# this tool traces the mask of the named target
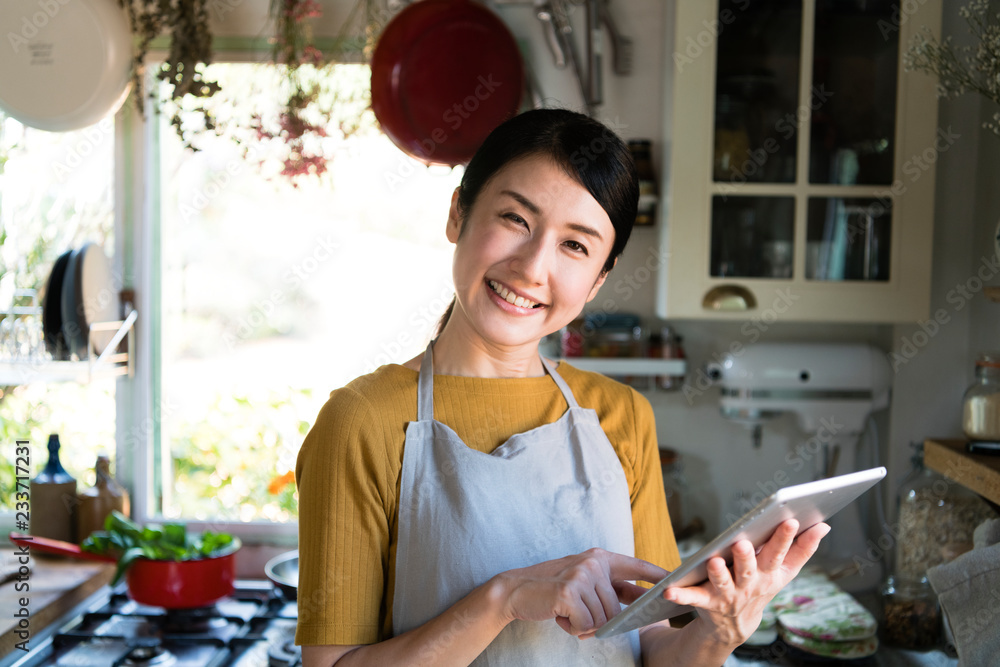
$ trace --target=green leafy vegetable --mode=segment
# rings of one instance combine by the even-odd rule
[[[113,511],[105,520],[105,531],[96,531],[86,538],[80,547],[85,551],[102,555],[114,555],[119,560],[112,584],[117,583],[132,563],[139,558],[154,560],[181,561],[226,555],[235,551],[240,545],[239,540],[230,534],[210,531],[195,535],[189,535],[185,525],[180,523],[166,523],[161,526],[153,525],[141,527],[117,511]]]

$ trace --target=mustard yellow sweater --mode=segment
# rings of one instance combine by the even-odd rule
[[[296,643],[306,645],[336,644],[343,645],[369,644],[391,637],[399,489],[406,423],[416,420],[417,372],[400,365],[387,365],[333,392],[306,438],[298,456],[296,477],[299,493],[299,534],[300,570]],[[630,489],[636,556],[671,570],[681,564],[666,507],[652,408],[646,399],[630,388],[601,375],[579,370],[563,362],[558,367],[581,407],[594,409],[622,464]],[[436,375],[434,379],[434,417],[452,428],[472,448],[489,453],[513,435],[559,419],[568,407],[554,382],[547,376],[528,378],[480,378]]]

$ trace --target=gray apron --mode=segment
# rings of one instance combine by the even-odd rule
[[[568,385],[543,357],[543,366],[562,392],[569,409],[555,422],[515,435],[489,455],[468,447],[450,427],[433,419],[433,364],[431,343],[425,352],[418,380],[418,421],[407,424],[401,475],[392,631],[397,635],[426,623],[498,573],[582,552],[594,546],[631,556],[635,554],[629,491],[623,468],[594,411],[579,407]],[[552,619],[542,622],[512,621],[472,664],[499,667],[610,665],[635,667],[640,664],[638,631],[612,638],[580,640],[566,633]],[[461,641],[461,619],[457,619],[449,641]]]

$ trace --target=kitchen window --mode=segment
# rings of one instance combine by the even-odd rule
[[[201,137],[199,152],[185,150],[166,117],[131,130],[147,148],[146,241],[138,243],[138,260],[150,268],[137,288],[144,305],[146,369],[144,394],[137,401],[133,461],[139,518],[166,517],[208,523],[248,535],[294,534],[296,502],[292,475],[299,446],[330,391],[383,363],[400,362],[420,352],[451,297],[450,246],[443,233],[451,195],[462,169],[428,168],[405,156],[384,136],[366,110],[360,129],[349,137],[329,139],[329,173],[294,185],[272,174],[279,170],[266,152],[260,167],[245,158],[229,136]],[[226,63],[211,65],[206,75],[221,82],[223,92],[208,100],[218,117],[266,111],[281,72],[272,65]],[[365,95],[369,75],[365,65],[337,65],[333,78],[347,99]]]
[[[13,526],[15,479],[15,442],[24,438],[31,443],[31,475],[37,474],[48,460],[46,445],[49,433],[59,433],[62,445],[61,461],[82,487],[93,485],[96,454],[115,452],[117,380],[111,378],[97,379],[89,383],[48,382],[40,362],[44,358],[40,316],[29,311],[41,304],[50,269],[58,256],[89,241],[99,246],[112,258],[121,239],[116,233],[114,203],[115,166],[114,161],[115,127],[113,115],[79,131],[52,133],[30,128],[0,112],[0,361],[4,370],[0,385],[0,509],[5,525]]]

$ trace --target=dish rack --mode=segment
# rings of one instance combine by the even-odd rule
[[[90,323],[86,359],[57,360],[46,350],[42,331],[42,308],[38,303],[37,291],[32,289],[16,289],[10,308],[1,314],[0,325],[0,386],[14,386],[42,382],[77,382],[86,383],[97,379],[123,376],[134,377],[134,363],[135,349],[134,326],[138,316],[136,309],[131,309],[123,320]],[[115,332],[99,355],[95,353],[97,333]],[[126,351],[118,351],[124,340]]]

